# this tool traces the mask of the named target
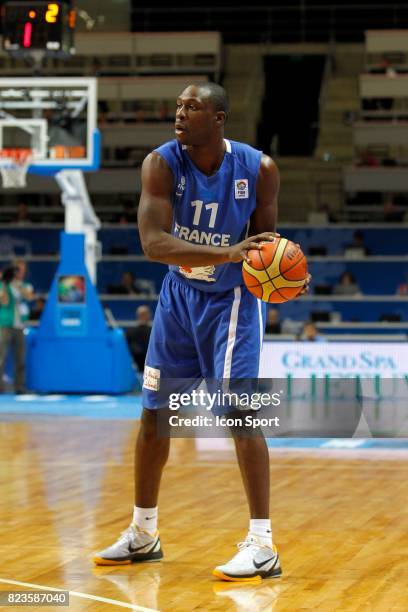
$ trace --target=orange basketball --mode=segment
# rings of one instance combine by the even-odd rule
[[[253,249],[247,252],[252,263],[243,262],[243,278],[246,286],[252,294],[266,302],[275,303],[281,303],[295,298],[303,288],[308,272],[307,260],[299,246],[280,236],[272,242],[262,242],[260,250]]]

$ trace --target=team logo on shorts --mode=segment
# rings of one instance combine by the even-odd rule
[[[160,370],[146,365],[144,369],[143,382],[143,388],[153,391],[158,391],[160,387]]]
[[[237,179],[239,180],[235,180],[235,198],[238,199],[245,199],[249,197],[248,179]]]

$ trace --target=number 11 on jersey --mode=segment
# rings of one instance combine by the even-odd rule
[[[199,200],[191,201],[191,205],[195,210],[193,220],[193,225],[199,225],[203,206],[203,201]],[[214,228],[218,209],[218,203],[210,203],[205,205],[205,209],[211,211],[210,217],[208,225],[209,228]]]

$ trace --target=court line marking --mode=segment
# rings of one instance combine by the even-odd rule
[[[130,604],[121,601],[85,593],[60,588],[41,585],[13,580],[0,578],[0,583],[7,584],[12,584],[18,586],[31,587],[29,588],[39,589],[56,592],[64,592],[68,591],[69,595],[71,596],[98,601],[134,610],[141,612],[159,612],[159,611],[134,604]]]

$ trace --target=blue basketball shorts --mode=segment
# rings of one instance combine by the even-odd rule
[[[164,280],[155,315],[145,363],[143,391],[143,407],[151,409],[165,407],[159,392],[161,382],[170,379],[182,379],[198,386],[203,379],[257,379],[259,371],[260,356],[265,325],[266,305],[250,294],[244,285],[222,292],[205,292],[192,287],[169,271]]]

